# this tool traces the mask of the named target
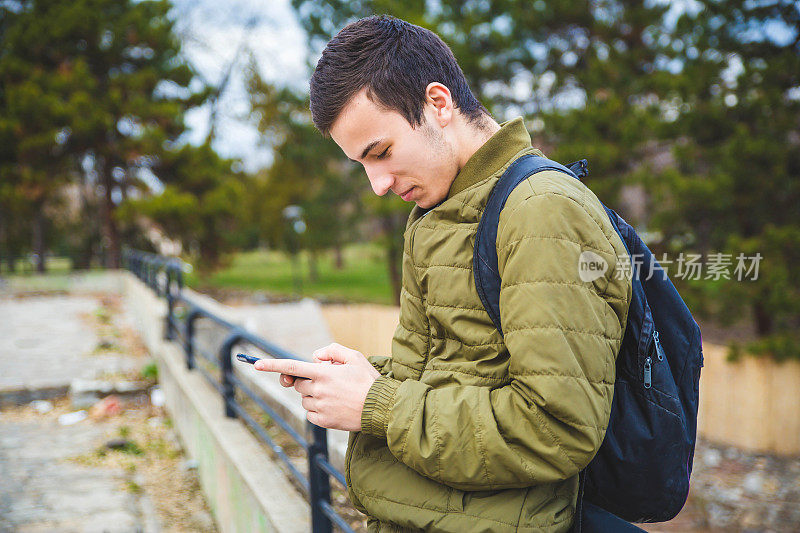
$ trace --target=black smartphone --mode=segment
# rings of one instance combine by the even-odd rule
[[[261,358],[239,353],[236,357],[240,361],[248,363],[253,364]]]
[[[256,357],[240,353],[238,354],[237,354],[236,358],[240,361],[248,363],[253,364],[261,358]],[[296,379],[308,379],[306,378],[296,376],[290,376]]]

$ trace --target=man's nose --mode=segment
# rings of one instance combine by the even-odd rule
[[[367,169],[366,171],[372,188],[376,195],[383,196],[390,190],[395,180],[391,174],[381,170],[375,169]]]

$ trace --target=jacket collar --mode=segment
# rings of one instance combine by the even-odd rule
[[[447,196],[447,200],[462,191],[496,173],[502,168],[517,154],[527,148],[531,148],[531,139],[521,116],[501,124],[501,128],[472,155],[461,169],[452,183]]]

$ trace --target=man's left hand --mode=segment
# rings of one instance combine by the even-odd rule
[[[281,373],[280,382],[285,387],[293,386],[302,396],[302,405],[307,411],[308,421],[321,427],[351,431],[361,431],[361,415],[368,391],[380,374],[361,353],[338,344],[334,343],[313,352],[314,363],[287,359],[261,359],[254,364],[255,370]]]

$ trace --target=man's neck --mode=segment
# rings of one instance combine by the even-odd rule
[[[485,115],[480,125],[465,121],[463,117],[458,140],[460,148],[457,155],[458,165],[459,171],[479,148],[485,144],[501,127],[494,119],[487,115]]]

